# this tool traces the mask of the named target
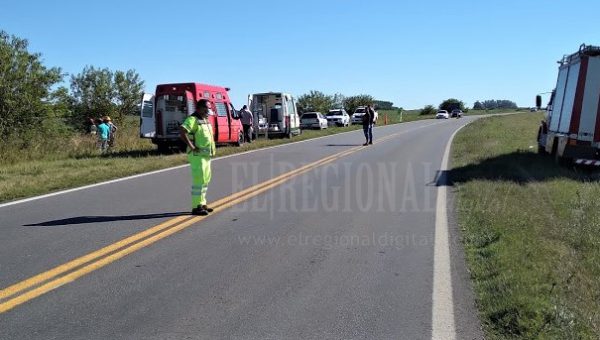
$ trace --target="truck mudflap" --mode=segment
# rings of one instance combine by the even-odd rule
[[[594,166],[600,166],[600,160],[584,159],[575,159],[574,163],[577,165]]]

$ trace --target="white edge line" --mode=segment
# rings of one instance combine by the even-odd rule
[[[447,190],[446,183],[442,183],[438,188],[437,193],[435,223],[433,287],[432,298],[432,339],[437,340],[443,340],[456,339],[451,269],[447,207]],[[478,119],[476,119],[462,126],[453,133],[447,143],[441,164],[440,171],[448,171],[449,156],[453,140],[456,134],[463,128]],[[447,182],[447,173],[445,180]]]
[[[83,186],[41,195],[0,204],[0,208],[29,202],[55,196],[87,189],[95,187],[119,182],[133,179],[141,177],[178,169],[189,166],[189,164],[185,164],[172,167],[134,175],[107,181]],[[269,147],[252,150],[214,158],[213,161],[214,161],[247,154],[276,148],[284,146],[318,140],[324,138],[346,134],[361,131],[358,129],[345,132],[318,137],[295,142],[281,144]],[[422,122],[428,120],[419,120],[410,122],[378,126],[375,128],[381,128],[401,124],[408,124],[416,122]]]

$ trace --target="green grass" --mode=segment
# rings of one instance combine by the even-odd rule
[[[458,219],[481,318],[488,338],[493,339],[596,339],[600,338],[600,218],[600,175],[582,169],[557,167],[548,156],[534,154],[537,126],[543,113],[527,113],[510,116],[481,119],[463,129],[457,136],[453,144],[452,169],[450,175],[456,190]]]

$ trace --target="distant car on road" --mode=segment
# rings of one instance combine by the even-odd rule
[[[451,117],[461,118],[463,115],[463,114],[462,110],[459,109],[455,109],[451,111]]]
[[[350,123],[350,117],[347,112],[343,109],[331,109],[327,114],[326,118],[328,122],[329,125],[334,125],[347,127]]]
[[[327,119],[319,112],[308,112],[303,114],[300,118],[300,128],[307,128],[326,129],[328,126]]]
[[[450,117],[449,113],[445,110],[439,110],[436,115],[436,119],[449,119]]]

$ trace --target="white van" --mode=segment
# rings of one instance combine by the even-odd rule
[[[255,137],[262,134],[268,134],[269,136],[280,135],[286,136],[290,138],[301,133],[300,126],[300,119],[297,112],[296,102],[291,94],[280,92],[270,92],[266,93],[259,93],[249,96],[249,107],[253,115]],[[266,125],[259,126],[265,119]]]
[[[142,99],[141,105],[140,120],[140,138],[154,138],[156,134],[154,103],[155,94],[148,93],[144,93]]]

